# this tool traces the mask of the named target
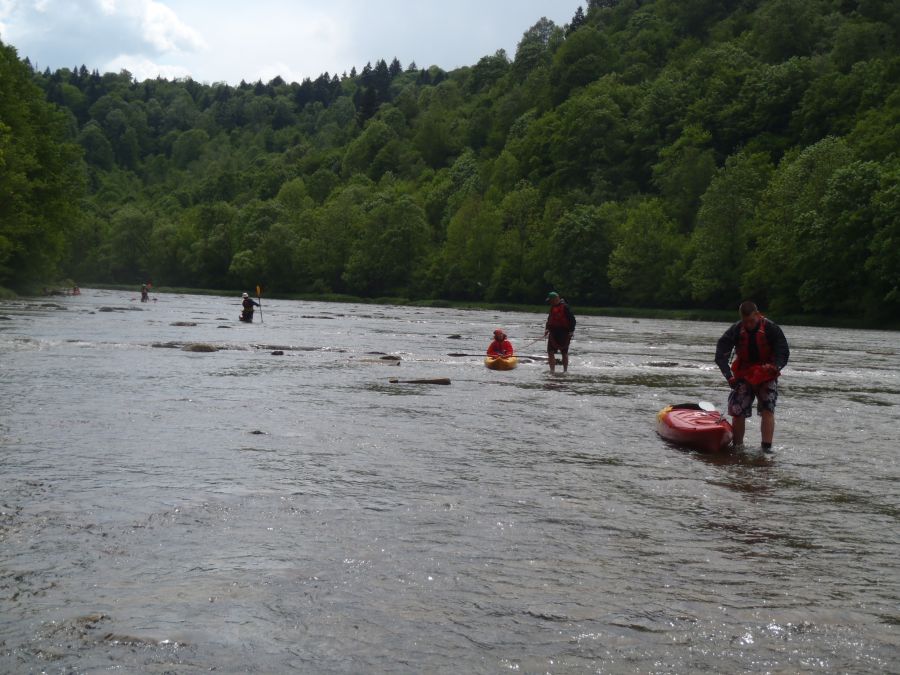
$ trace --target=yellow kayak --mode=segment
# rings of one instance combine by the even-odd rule
[[[504,357],[498,356],[488,356],[484,359],[484,363],[487,368],[495,370],[509,370],[513,369],[517,366],[518,360],[515,356]]]

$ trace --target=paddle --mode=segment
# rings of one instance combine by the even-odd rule
[[[416,384],[423,384],[446,385],[450,385],[452,381],[448,378],[421,379],[405,380],[401,380],[397,378],[389,378],[389,383]]]
[[[259,284],[256,287],[258,302],[259,307],[260,311],[260,323],[263,323],[263,314],[261,302],[261,288]]]
[[[521,347],[522,350],[533,345],[545,338],[543,335]]]

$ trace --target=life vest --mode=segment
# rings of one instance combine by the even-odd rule
[[[759,359],[751,362],[750,345],[750,333],[741,325],[736,350],[736,357],[730,366],[736,378],[748,381],[751,385],[755,386],[774,379],[778,377],[777,371],[764,367],[774,363],[774,356],[765,332],[766,319],[762,315],[755,333],[755,343]]]
[[[494,339],[489,346],[487,353],[490,356],[511,356],[515,353],[512,344],[506,340],[499,342]]]
[[[566,308],[567,306],[565,302],[559,302],[558,304],[551,306],[546,326],[550,330],[566,331],[570,330],[570,322],[566,313]]]

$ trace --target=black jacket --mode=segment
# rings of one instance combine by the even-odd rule
[[[717,343],[715,361],[726,379],[730,379],[733,375],[730,367],[731,357],[738,343],[743,322],[738,321],[726,330]],[[765,327],[765,335],[771,349],[775,365],[780,371],[788,363],[790,352],[788,343],[781,328],[776,324],[768,319],[762,317]]]

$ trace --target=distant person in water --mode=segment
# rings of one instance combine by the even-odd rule
[[[140,291],[141,291],[141,302],[148,302],[150,298],[149,297],[149,290],[147,284],[142,284]]]
[[[735,447],[743,443],[746,419],[752,416],[752,405],[755,398],[760,419],[762,450],[771,453],[775,424],[775,409],[778,395],[777,380],[782,369],[787,365],[790,354],[788,343],[781,328],[761,314],[753,301],[745,301],[739,306],[740,320],[729,328],[717,342],[715,361],[731,388],[728,400],[728,412],[732,416],[733,440]],[[736,359],[729,364],[733,351]]]
[[[74,295],[79,295],[81,294],[80,290],[78,286],[74,286],[72,289],[71,295],[76,296]]]
[[[503,330],[498,328],[493,333],[493,339],[487,350],[487,355],[493,357],[509,357],[514,355],[514,350],[513,346],[506,335]]]
[[[550,372],[555,373],[556,361],[555,355],[557,351],[561,353],[562,358],[563,372],[567,372],[569,345],[576,326],[576,320],[568,304],[557,292],[552,291],[545,300],[551,304],[545,327],[544,337],[548,337],[547,348],[549,360]]]
[[[240,317],[240,321],[251,323],[253,322],[254,308],[261,305],[249,297],[248,293],[244,292],[242,296],[242,306],[243,308]]]

